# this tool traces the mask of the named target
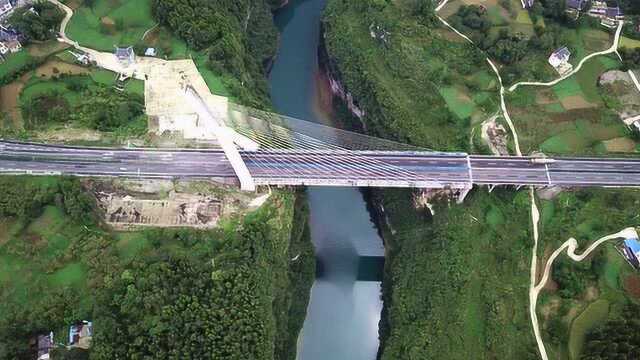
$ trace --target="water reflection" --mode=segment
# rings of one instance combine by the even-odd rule
[[[313,287],[307,315],[299,340],[298,359],[303,360],[373,360],[376,356],[378,345],[378,326],[382,305],[380,298],[380,281],[357,281],[358,277],[375,278],[375,272],[381,270],[370,264],[360,267],[360,257],[384,256],[384,248],[370,217],[361,193],[354,188],[309,188],[311,234],[318,260],[318,277]],[[291,4],[276,13],[276,23],[281,33],[280,49],[270,76],[271,95],[276,111],[287,115],[316,122],[321,122],[314,110],[318,90],[314,82],[318,70],[317,53],[319,34],[319,23],[326,0],[291,0]]]

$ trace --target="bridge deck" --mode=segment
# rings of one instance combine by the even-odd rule
[[[421,152],[326,151],[270,150],[240,153],[257,185],[373,186],[386,187],[423,187],[440,188],[445,186],[463,188],[475,184],[598,186],[640,186],[640,159],[572,158],[556,158],[555,162],[547,164],[533,163],[529,157],[501,157]],[[220,178],[235,179],[235,172],[221,150],[175,150],[87,148],[0,141],[0,173],[11,174],[64,174],[80,176],[115,176],[137,178]]]

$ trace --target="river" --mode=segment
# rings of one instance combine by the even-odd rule
[[[362,195],[357,188],[318,188],[312,187],[307,190],[310,204],[310,220],[312,240],[315,246],[318,265],[317,277],[312,289],[307,315],[298,343],[298,360],[372,360],[376,358],[378,347],[378,324],[382,307],[379,281],[358,281],[360,267],[360,278],[365,278],[379,270],[369,266],[363,267],[364,257],[384,257],[383,244],[371,219]],[[270,74],[271,98],[277,111],[290,116],[331,125],[332,118],[319,110],[318,61],[317,53],[321,18],[326,0],[291,0],[290,4],[276,12],[275,21],[281,33],[280,49]]]

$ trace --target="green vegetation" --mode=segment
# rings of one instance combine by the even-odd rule
[[[556,2],[536,1],[534,7],[528,11],[522,9],[514,12],[513,8],[518,6],[509,1],[483,3],[479,5],[459,5],[453,14],[447,18],[449,23],[466,34],[493,59],[499,61],[503,66],[501,70],[502,77],[507,85],[519,81],[550,80],[558,75],[547,62],[550,54],[559,47],[566,46],[572,51],[571,63],[575,65],[589,53],[602,50],[609,47],[611,42],[609,34],[598,27],[594,27],[588,16],[576,23],[566,17],[564,3]]]
[[[114,46],[132,46],[140,40],[144,32],[155,25],[151,12],[151,0],[92,0],[84,1],[84,5],[75,10],[66,30],[67,36],[82,45],[95,49],[109,52],[113,51]]]
[[[95,214],[93,198],[84,193],[78,180],[62,178],[1,177],[0,212],[3,228],[9,231],[0,244],[0,358],[32,358],[30,339],[39,334],[63,328],[76,319],[94,320],[95,334],[90,356],[98,359],[160,357],[291,359],[295,358],[295,341],[303,320],[315,265],[306,221],[307,211],[305,199],[286,192],[274,193],[267,204],[245,218],[230,219],[217,230],[149,229],[127,234],[114,234],[101,225]],[[299,254],[296,262],[289,260]]]
[[[78,127],[84,127],[101,131],[116,131],[126,136],[144,136],[146,132],[146,117],[143,113],[143,86],[141,82],[128,83],[122,93],[112,88],[116,81],[114,73],[98,69],[89,75],[69,75],[63,74],[48,80],[33,78],[27,83],[20,96],[21,107],[26,130],[37,130],[52,126],[71,123]]]
[[[34,41],[43,41],[55,39],[59,25],[64,17],[63,11],[54,4],[46,1],[37,1],[30,7],[26,6],[16,9],[9,19],[9,23],[16,27],[25,38],[26,42]],[[29,9],[32,8],[34,12]]]
[[[387,244],[387,258],[385,267],[384,290],[385,309],[381,323],[382,359],[459,359],[482,358],[511,359],[536,359],[533,337],[522,336],[531,332],[527,310],[528,266],[530,255],[529,206],[527,193],[497,190],[490,194],[483,190],[472,192],[463,205],[447,205],[446,200],[435,204],[435,215],[431,217],[415,210],[405,191],[385,191],[380,201],[384,206],[386,216],[396,234],[384,233]]]
[[[326,31],[325,44],[328,57],[322,60],[332,76],[338,79],[366,113],[367,128],[372,134],[439,150],[462,150],[468,148],[470,128],[498,110],[497,83],[481,52],[469,44],[452,42],[431,28],[433,14],[428,15],[430,2],[401,2],[394,4],[371,0],[354,2],[337,0],[329,2],[325,14],[324,27]],[[377,34],[372,38],[370,28],[377,30]]]
[[[585,336],[608,319],[615,319],[627,304],[634,303],[633,295],[621,286],[625,278],[638,276],[632,268],[626,264],[611,242],[603,245],[590,257],[579,263],[569,260],[564,254],[557,258],[552,271],[553,282],[542,295],[538,311],[543,331],[543,337],[549,346],[550,358],[567,359],[579,359],[585,346]],[[541,242],[539,256],[544,257],[559,246],[570,237],[576,237],[581,250],[600,237],[617,231],[634,223],[636,205],[640,200],[640,193],[635,190],[594,190],[563,193],[551,201],[541,201]]]
[[[626,307],[619,318],[610,320],[593,331],[588,334],[588,339],[585,354],[580,358],[586,360],[594,360],[633,359],[640,357],[640,339],[637,334],[640,330],[640,321],[638,321],[637,315],[640,308],[638,305],[634,305]]]
[[[589,304],[587,308],[573,321],[570,334],[571,334],[569,341],[569,351],[573,358],[578,358],[578,355],[582,353],[582,350],[588,330],[594,328],[607,320],[609,305],[607,300],[601,299]]]
[[[6,61],[1,64],[0,69],[0,84],[5,84],[10,82],[16,78],[21,74],[36,67],[39,63],[26,51],[22,51],[15,54],[13,54],[7,57]]]
[[[517,128],[522,148],[527,153],[538,150],[548,153],[564,154],[605,153],[607,150],[603,143],[608,140],[630,136],[629,131],[620,120],[615,108],[610,105],[612,94],[598,85],[598,78],[605,72],[620,67],[620,62],[611,57],[597,57],[586,62],[580,72],[550,88],[532,87],[520,87],[513,93],[508,93],[507,106]]]
[[[263,108],[268,106],[268,91],[265,76],[265,66],[276,53],[277,34],[270,11],[272,6],[280,5],[280,1],[251,0],[233,1],[228,0],[217,2],[174,0],[153,0],[152,4],[153,14],[160,24],[166,27],[186,42],[188,46],[201,54],[195,59],[201,72],[205,72],[205,78],[212,91],[220,90],[221,77],[225,87],[234,98],[246,105]],[[207,68],[211,73],[206,73]]]
[[[432,217],[427,210],[416,209],[415,194],[400,190],[373,191],[372,201],[385,209],[378,222],[383,229],[387,254],[383,287],[384,308],[380,327],[381,359],[467,359],[471,358],[538,359],[528,312],[529,267],[531,258],[530,207],[527,193],[496,189],[490,194],[479,188],[470,194],[462,205],[431,199],[436,211]],[[433,1],[363,1],[356,3],[340,0],[329,1],[325,23],[326,57],[322,59],[331,76],[340,82],[366,114],[361,120],[369,133],[440,150],[468,150],[470,129],[493,114],[494,107],[477,106],[484,98],[495,102],[494,74],[485,68],[484,55],[447,36],[432,20]],[[585,54],[610,46],[610,35],[584,22],[570,23],[563,2],[536,1],[537,9],[522,13],[519,1],[496,1],[504,11],[496,11],[495,2],[483,2],[487,12],[478,7],[461,7],[469,2],[452,1],[442,13],[453,24],[456,20],[493,57],[500,59],[500,70],[506,82],[558,77],[547,63],[549,52],[559,45],[570,45],[574,65]],[[604,141],[629,135],[617,114],[606,106],[606,94],[597,84],[601,73],[622,66],[614,57],[598,57],[587,62],[579,74],[551,88],[522,87],[506,96],[507,105],[525,153],[541,149],[550,153],[605,153]],[[561,254],[553,268],[552,280],[542,294],[537,312],[551,359],[579,358],[587,333],[606,320],[619,316],[622,308],[631,302],[640,280],[610,244],[602,247],[592,257],[577,265]],[[564,192],[551,201],[541,201],[541,242],[538,255],[540,262],[571,236],[584,246],[589,242],[637,222],[635,211],[640,200],[638,191],[583,190]],[[346,117],[345,124],[353,124],[354,120]],[[427,9],[417,16],[416,8]]]

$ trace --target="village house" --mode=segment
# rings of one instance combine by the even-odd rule
[[[629,264],[636,269],[640,270],[640,241],[637,239],[626,239],[621,245],[617,247]]]
[[[53,332],[51,332],[47,335],[39,335],[37,338],[37,352],[38,356],[37,360],[46,360],[51,359],[50,352],[55,347],[53,339]]]
[[[82,321],[70,326],[69,333],[69,347],[73,348],[74,347],[85,349],[89,349],[93,333],[92,322],[86,321]]]
[[[569,63],[569,59],[571,55],[571,53],[567,47],[562,47],[553,52],[549,58],[548,63],[553,66],[560,75],[563,75],[569,72],[573,69],[573,66]]]
[[[521,2],[523,9],[529,9],[533,7],[534,5],[535,0],[521,0]]]
[[[587,1],[585,0],[567,0],[566,5],[568,9],[571,9],[576,10],[579,12],[584,10],[587,5]]]
[[[157,55],[156,49],[154,48],[147,48],[145,51],[145,56],[154,57]]]
[[[566,12],[570,18],[573,18],[574,20],[578,19],[582,11],[586,8],[587,4],[587,0],[567,0],[566,7]]]
[[[601,25],[610,28],[616,28],[618,21],[624,20],[624,15],[617,1],[600,1],[596,0],[592,1],[590,9],[587,13],[589,16],[601,19]]]
[[[0,0],[0,17],[2,17],[9,14],[13,9],[13,4],[8,0]]]
[[[23,48],[20,42],[18,33],[14,31],[0,25],[0,44],[0,48],[5,47],[12,53],[18,52]],[[5,53],[0,50],[0,53],[5,54]]]
[[[124,48],[118,47],[117,46],[115,51],[115,55],[120,63],[125,67],[127,67],[135,63],[135,54],[132,46]]]

